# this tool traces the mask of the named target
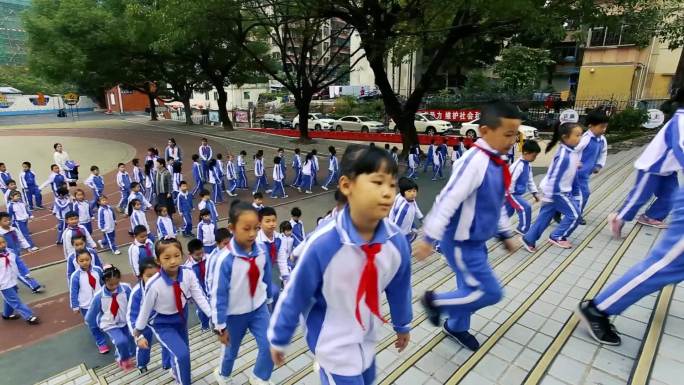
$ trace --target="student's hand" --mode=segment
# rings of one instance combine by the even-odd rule
[[[410,338],[410,334],[408,333],[397,333],[396,336],[397,338],[395,342],[395,348],[397,348],[398,352],[401,353],[408,345]]]
[[[149,345],[148,342],[145,337],[141,337],[141,338],[136,340],[136,343],[139,348],[144,349],[149,349]]]
[[[220,343],[227,346],[230,342],[230,336],[227,330],[225,329],[224,329],[218,333],[218,339]]]
[[[414,248],[414,254],[415,258],[419,261],[423,261],[433,253],[433,246],[429,243],[422,239],[415,241],[414,243],[415,247]]]
[[[509,252],[513,252],[518,249],[521,245],[517,238],[508,238],[503,240],[503,242],[505,249]]]
[[[270,351],[272,360],[276,367],[278,367],[284,364],[285,360],[285,353],[274,349],[275,348],[271,348]]]

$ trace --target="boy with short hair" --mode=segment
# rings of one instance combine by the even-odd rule
[[[207,297],[206,273],[207,261],[203,243],[200,239],[192,239],[187,243],[188,257],[185,265],[192,269],[198,279],[201,289]],[[198,307],[196,310],[198,318],[199,318],[202,330],[209,330],[209,317],[202,312]]]
[[[260,192],[256,192],[254,193],[253,194],[253,201],[252,206],[259,211],[265,207],[263,203],[263,194]]]
[[[68,188],[64,185],[57,189],[56,196],[53,207],[52,212],[55,216],[57,220],[57,239],[56,244],[61,246],[62,242],[62,238],[65,227],[65,214],[71,210],[71,199]]]
[[[536,158],[541,151],[539,144],[533,140],[526,140],[523,145],[521,157],[514,162],[510,167],[511,173],[511,182],[510,191],[511,197],[517,204],[518,209],[516,210],[509,202],[505,203],[506,214],[509,218],[517,210],[519,220],[517,228],[514,230],[519,234],[523,235],[530,229],[532,210],[531,205],[522,196],[529,191],[533,196],[535,200],[539,203],[538,190],[533,178],[531,163],[535,161]]]
[[[93,193],[93,200],[91,206],[93,210],[97,208],[97,203],[99,199],[104,193],[104,181],[100,173],[99,166],[93,165],[90,169],[91,173],[87,179],[83,182],[86,186],[90,187]]]
[[[140,274],[139,270],[140,262],[146,259],[150,259],[154,260],[156,256],[153,243],[149,238],[147,228],[143,225],[138,225],[133,228],[133,233],[134,239],[128,250],[129,258],[129,263],[135,276],[138,277]]]
[[[31,251],[36,251],[39,249],[34,243],[32,239],[28,224],[30,218],[34,218],[30,210],[22,199],[22,194],[18,191],[12,191],[9,195],[8,212],[12,219],[15,226],[17,226],[20,231],[28,243]]]
[[[592,111],[587,116],[585,122],[588,128],[584,133],[579,143],[574,149],[579,154],[580,162],[580,166],[577,171],[573,185],[573,195],[579,204],[580,212],[580,217],[579,222],[582,226],[586,223],[581,214],[586,206],[591,192],[589,188],[589,180],[592,174],[598,173],[605,165],[607,157],[607,143],[605,135],[608,126],[609,118],[605,113],[597,111]]]
[[[75,236],[82,235],[86,237],[87,245],[92,248],[96,248],[97,246],[90,233],[85,226],[79,224],[79,214],[74,211],[70,211],[65,214],[66,227],[63,233],[62,238],[64,257],[66,260],[74,251],[72,243],[72,238]]]
[[[302,213],[300,208],[294,207],[291,211],[291,218],[290,222],[292,230],[293,244],[293,248],[295,248],[306,240],[306,234],[304,228],[303,222],[301,220]]]
[[[21,164],[23,170],[20,176],[20,183],[24,196],[26,202],[31,210],[35,209],[40,210],[44,209],[42,202],[42,194],[36,182],[36,175],[31,169],[32,166],[30,162],[26,161]]]
[[[471,314],[481,308],[498,302],[502,297],[502,289],[488,261],[486,241],[498,233],[504,236],[504,231],[496,229],[505,199],[511,202],[508,169],[505,157],[511,146],[515,144],[518,129],[521,124],[521,115],[516,106],[502,102],[486,104],[482,109],[479,131],[481,136],[467,153],[454,164],[454,169],[449,180],[437,198],[424,223],[424,236],[415,243],[415,254],[417,259],[422,260],[432,254],[434,244],[438,242],[449,265],[460,279],[456,290],[443,293],[426,292],[422,300],[430,321],[435,326],[439,326],[441,313],[447,313],[449,317],[443,326],[443,332],[465,347],[473,351],[479,349],[479,342],[469,331]],[[505,233],[504,245],[509,250],[515,249],[515,243]]]
[[[199,195],[200,199],[197,209],[201,211],[205,209],[209,211],[211,221],[215,226],[218,221],[218,213],[216,209],[215,203],[210,199],[210,193],[206,190],[202,190]]]
[[[193,208],[192,197],[188,191],[188,186],[187,182],[183,181],[179,183],[179,193],[176,199],[176,206],[178,211],[181,215],[183,219],[184,225],[183,224],[182,234],[187,237],[192,237],[192,212]]]
[[[196,196],[197,193],[201,190],[203,190],[203,184],[205,180],[203,171],[202,166],[200,162],[200,156],[197,154],[193,154],[191,158],[193,162],[192,167],[192,172],[193,180],[195,184],[192,192],[192,196]]]
[[[399,192],[396,197],[392,208],[390,211],[389,220],[398,226],[406,238],[409,244],[415,239],[419,221],[424,217],[417,204],[416,199],[418,191],[418,186],[412,179],[405,177],[401,177],[398,182]]]
[[[11,174],[7,171],[6,166],[4,162],[0,162],[0,191],[2,191],[3,195],[4,195],[7,189],[7,182],[12,179]]]
[[[19,230],[12,226],[10,216],[7,212],[0,212],[0,236],[4,237],[6,247],[14,253],[15,257],[15,263],[18,271],[17,278],[25,285],[31,289],[34,294],[42,292],[43,286],[35,279],[30,275],[30,271],[21,256],[22,249],[28,249],[30,246]]]
[[[128,198],[130,193],[130,189],[131,179],[128,173],[125,168],[125,163],[118,163],[117,167],[118,171],[116,177],[117,186],[121,192],[121,197],[118,206],[119,210],[122,214],[124,212],[129,201]]]
[[[130,192],[128,197],[127,206],[135,199],[139,200],[142,205],[142,210],[145,211],[152,207],[151,203],[146,199],[141,189],[141,184],[138,182],[131,182],[130,187]]]
[[[272,308],[277,301],[283,280],[287,280],[289,276],[289,270],[287,270],[287,258],[283,261],[279,261],[280,249],[283,243],[279,233],[276,231],[277,225],[277,215],[275,209],[271,207],[263,207],[259,212],[259,219],[261,227],[257,235],[257,241],[263,244],[271,261],[273,266],[272,271],[272,292],[270,296],[273,299]],[[275,268],[276,264],[279,268]]]

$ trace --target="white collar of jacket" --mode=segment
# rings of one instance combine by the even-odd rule
[[[346,205],[342,211],[335,217],[337,231],[343,244],[360,246],[366,244],[378,243],[383,244],[387,242],[392,237],[397,233],[397,229],[387,223],[387,218],[384,218],[379,222],[372,240],[369,242],[365,241],[358,233],[353,224],[351,218],[348,205]]]
[[[575,148],[569,146],[564,143],[560,143],[560,147],[563,148],[564,148],[568,151],[573,152],[575,151]]]
[[[259,254],[259,249],[257,243],[258,242],[254,242],[250,251],[245,250],[237,244],[234,238],[230,242],[230,247],[228,251],[236,257],[240,257],[251,258],[257,257]]]
[[[103,296],[110,297],[112,297],[113,292],[111,291],[103,284],[102,286],[102,290]],[[117,295],[122,293],[125,291],[124,290],[121,284],[117,287],[117,288],[115,292]]]
[[[168,286],[172,286],[174,282],[172,278],[168,276],[164,269],[160,269],[159,272],[161,278]],[[182,266],[179,266],[177,278],[176,280],[179,284],[183,282],[183,270]]]
[[[276,231],[273,232],[273,239],[269,239],[265,234],[263,230],[259,230],[256,240],[263,243],[271,243],[275,241],[279,236],[278,232]]]
[[[475,143],[480,149],[485,150],[491,153],[492,154],[500,157],[506,154],[501,154],[501,153],[494,149],[482,138],[479,138]]]

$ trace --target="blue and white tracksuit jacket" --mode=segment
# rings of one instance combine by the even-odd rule
[[[88,275],[86,271],[81,269],[80,267],[69,275],[70,308],[73,309],[87,309],[89,308],[95,293],[103,287],[103,271],[101,267],[97,266],[90,266],[90,272],[96,280],[95,289],[90,286]]]
[[[42,198],[41,191],[36,181],[36,176],[34,172],[30,170],[21,172],[19,183],[24,195],[24,199],[32,210],[35,207],[42,207]]]
[[[254,159],[254,171],[256,179],[255,186],[253,193],[260,191],[262,189],[266,191],[270,190],[265,174],[264,164],[263,163],[263,159]]]
[[[419,157],[418,155],[414,153],[410,153],[408,159],[408,166],[407,177],[414,179],[416,178],[416,170],[419,165]]]
[[[299,154],[295,154],[293,155],[292,164],[294,174],[294,178],[292,184],[292,186],[299,186],[301,182],[301,169],[302,167],[301,158]]]
[[[211,221],[207,222],[203,220],[198,223],[197,234],[198,239],[202,241],[205,253],[210,254],[216,247],[216,241],[215,234],[216,224]]]
[[[530,204],[524,199],[523,195],[528,192],[536,196],[538,194],[538,190],[533,178],[532,168],[529,161],[527,161],[521,157],[516,160],[510,167],[511,177],[511,185],[509,190],[512,198],[521,208],[517,213],[519,219],[517,228],[518,232],[525,234],[530,228],[532,217],[532,209]],[[512,207],[510,203],[506,201],[505,203],[506,213],[509,218],[516,210]]]
[[[305,191],[311,191],[313,183],[312,175],[314,171],[313,161],[306,161],[306,159],[302,167],[302,175],[300,187],[301,188],[305,189]]]
[[[32,310],[26,305],[22,301],[18,294],[17,279],[21,279],[21,274],[17,262],[18,260],[17,255],[10,249],[8,248],[0,251],[5,257],[0,257],[0,296],[4,303],[2,311],[3,316],[8,317],[17,312],[23,319],[28,320],[33,316]]]
[[[180,192],[176,198],[176,206],[178,211],[181,215],[183,219],[184,223],[183,228],[183,234],[187,236],[192,233],[192,213],[193,207],[192,196],[187,192]]]
[[[97,202],[99,198],[104,194],[104,182],[102,176],[98,175],[91,174],[84,182],[86,186],[90,187],[93,192],[93,200],[91,203],[91,207],[96,207]]]
[[[523,237],[523,241],[529,245],[534,246],[548,226],[556,212],[560,212],[563,216],[561,222],[549,236],[554,240],[566,240],[572,233],[578,225],[581,213],[578,203],[571,195],[573,184],[578,167],[579,155],[573,148],[561,143],[554,156],[546,174],[540,184],[543,202],[536,220]]]
[[[45,186],[50,185],[54,195],[57,196],[57,189],[63,184],[72,180],[66,178],[62,173],[58,173],[52,172],[48,177],[48,179],[38,187],[41,191]]]
[[[283,176],[283,183],[285,183],[287,166],[287,162],[285,156],[283,152],[278,152],[278,157],[282,158],[281,159],[281,165]]]
[[[409,245],[416,237],[416,231],[418,227],[418,221],[422,219],[423,215],[416,201],[408,201],[399,193],[395,198],[393,206],[390,211],[389,220],[399,228],[406,238]]]
[[[187,302],[191,300],[209,317],[211,310],[197,278],[192,270],[185,266],[181,266],[178,272],[177,281],[180,287],[181,293],[180,297],[182,310],[178,311],[173,287],[174,281],[163,269],[148,280],[142,304],[135,325],[135,330],[142,331],[149,326],[155,336],[162,346],[170,352],[174,376],[181,385],[190,385],[192,381],[188,331],[187,329],[188,311]]]
[[[104,235],[104,242],[113,252],[117,250],[115,235],[116,219],[115,213],[109,205],[99,206],[97,215],[98,221],[98,227]]]
[[[57,242],[58,244],[62,242],[62,238],[63,232],[65,228],[65,215],[70,209],[71,205],[71,201],[69,197],[57,197],[54,202],[52,212],[55,216],[57,220]]]
[[[74,251],[67,259],[66,270],[67,283],[70,284],[70,278],[74,272],[80,269],[77,261],[76,254]],[[102,261],[97,252],[94,248],[86,247],[86,251],[87,250],[91,256],[91,266],[96,267],[103,269],[103,265]]]
[[[116,181],[119,188],[121,192],[121,198],[117,206],[121,209],[125,209],[128,202],[128,197],[130,193],[130,185],[131,181],[130,177],[128,173],[124,171],[124,172],[118,171],[116,177]]]
[[[13,225],[17,227],[20,231],[29,244],[30,247],[34,247],[34,245],[28,225],[29,219],[33,217],[33,215],[27,204],[23,201],[15,202],[10,201],[7,206],[9,215],[12,220]]]
[[[218,213],[215,205],[213,201],[209,200],[201,200],[198,204],[198,211],[205,209],[205,208],[209,210],[211,217],[211,219],[212,223],[217,224],[219,218],[218,217]]]
[[[213,152],[211,146],[207,145],[201,145],[198,149],[198,153],[200,157],[202,165],[202,169],[204,177],[204,180],[207,180],[209,171],[208,164],[209,160],[213,157]]]
[[[227,182],[226,191],[232,194],[237,187],[237,176],[235,166],[233,162],[229,160],[226,163],[226,178]]]
[[[359,324],[355,316],[356,306],[356,292],[367,258],[360,246],[367,244],[381,244],[381,249],[375,258],[378,280],[379,295],[385,292],[389,304],[392,323],[397,334],[409,332],[412,318],[410,250],[405,238],[398,228],[386,219],[379,223],[372,241],[367,243],[357,232],[350,218],[349,209],[345,208],[335,219],[313,233],[307,241],[289,282],[275,308],[267,335],[272,347],[282,352],[290,342],[302,316],[304,320],[307,344],[323,370],[332,376],[359,376],[373,368],[376,344],[380,337],[376,331],[382,327],[382,321],[372,314],[365,302],[359,302],[358,306],[364,327]]]
[[[70,255],[75,252],[75,250],[72,244],[72,238],[78,234],[79,232],[86,237],[86,243],[87,247],[94,248],[98,247],[91,235],[84,225],[79,225],[73,228],[66,226],[62,235],[63,250],[65,259]]]
[[[189,256],[184,266],[190,267],[198,279],[201,287],[206,297],[208,298],[208,292],[206,276],[207,272],[208,260],[206,259],[206,255],[211,255],[205,253],[201,261],[194,260],[192,256]],[[210,316],[206,315],[198,308],[196,308],[196,313],[200,322],[202,330],[209,330],[210,326],[209,319],[210,321]],[[202,274],[201,266],[204,265],[204,274]]]
[[[275,164],[273,170],[273,174],[272,174],[274,186],[271,195],[272,198],[283,198],[286,196],[284,188],[284,184],[285,176],[283,171],[282,164]]]
[[[293,248],[296,248],[299,244],[304,242],[306,239],[306,235],[303,224],[301,220],[296,221],[292,219],[289,221],[292,227],[292,236],[294,240]]]
[[[434,153],[436,149],[434,144],[430,144],[427,151],[426,156],[426,161],[423,168],[423,172],[427,171],[429,166],[433,166],[434,165],[433,160]]]
[[[128,251],[129,257],[129,263],[132,269],[133,274],[137,277],[141,276],[140,275],[139,268],[139,264],[140,260],[148,259],[155,259],[156,255],[155,254],[154,243],[150,240],[148,238],[144,244],[139,243],[137,240],[134,240],[130,246]]]
[[[132,289],[129,301],[126,317],[130,333],[133,334],[135,329],[135,324],[137,320],[145,293],[145,285],[141,280],[140,283]],[[141,331],[148,343],[149,349],[141,349],[136,344],[136,363],[138,368],[148,367],[152,345],[154,340],[152,330],[148,327],[147,327]],[[166,348],[161,347],[162,367],[164,369],[168,369],[172,367],[170,354]]]
[[[218,165],[218,164],[213,167],[208,167],[208,183],[212,185],[212,198],[214,202],[223,202],[223,184],[222,182],[223,174]]]
[[[497,153],[481,138],[475,143],[485,150],[472,147],[455,164],[449,180],[437,197],[434,205],[426,217],[423,225],[424,239],[432,243],[439,241],[441,249],[449,265],[456,274],[457,290],[436,294],[434,304],[449,316],[446,326],[452,332],[468,331],[471,315],[479,309],[497,302],[502,298],[502,289],[488,261],[486,240],[504,232],[502,228],[492,225],[499,222],[505,194],[502,170],[484,151],[488,151],[502,159],[505,155]]]
[[[339,177],[339,172],[338,161],[335,155],[331,154],[329,158],[329,168],[328,166],[329,175],[324,185],[326,187],[332,184],[335,185],[337,184]]]
[[[35,278],[31,277],[29,268],[28,267],[23,260],[21,256],[22,249],[26,249],[30,247],[28,243],[21,233],[17,228],[10,226],[9,229],[0,228],[0,234],[4,237],[7,244],[7,249],[12,251],[15,257],[15,262],[17,269],[17,279],[32,290],[36,290],[42,286]]]
[[[581,165],[576,175],[573,187],[573,195],[577,201],[582,212],[585,208],[590,194],[589,185],[589,181],[591,174],[600,170],[605,166],[607,155],[607,142],[605,136],[596,137],[592,131],[588,130],[583,134],[579,144],[574,148],[579,155]]]
[[[71,211],[78,213],[79,217],[79,224],[82,225],[92,234],[93,231],[92,224],[93,215],[92,206],[89,201],[80,201],[74,200],[71,204]]]
[[[141,225],[145,227],[148,233],[148,237],[153,240],[155,238],[147,221],[147,219],[144,210],[139,210],[133,209],[130,217],[131,233],[136,226]]]
[[[9,180],[13,179],[10,173],[6,171],[4,172],[0,172],[0,189],[4,195],[5,191],[6,193],[7,188],[7,184]],[[47,186],[47,182],[43,184]]]
[[[627,221],[632,221],[641,207],[649,201],[653,194],[657,198],[651,205],[644,214],[651,219],[664,220],[672,209],[673,201],[673,195],[678,189],[677,171],[684,169],[684,108],[680,108],[652,140],[634,164],[637,171],[637,176],[635,184],[628,194],[627,198],[618,212],[618,218]]]
[[[116,348],[117,361],[129,360],[133,356],[135,349],[135,344],[127,326],[126,318],[126,314],[131,291],[131,287],[125,283],[121,283],[113,293],[104,286],[98,291],[94,295],[92,303],[85,316],[86,324],[91,328],[96,326],[101,330],[108,334]],[[116,294],[116,299],[119,306],[118,311],[114,315],[111,311],[112,297]]]
[[[237,188],[243,189],[247,189],[248,185],[246,173],[246,167],[244,159],[242,155],[238,155],[236,163],[237,163]]]
[[[200,190],[203,189],[203,184],[205,180],[204,178],[204,174],[202,169],[202,165],[198,162],[193,162],[192,167],[192,173],[194,184],[194,186],[191,194],[196,197]]]
[[[254,337],[258,347],[258,352],[255,364],[254,374],[263,380],[269,380],[273,367],[273,363],[270,357],[269,345],[266,333],[268,327],[269,315],[267,304],[270,298],[271,286],[271,262],[264,245],[257,242],[253,243],[251,250],[247,251],[238,246],[233,239],[229,247],[222,252],[217,265],[212,272],[213,278],[211,299],[212,321],[218,331],[227,329],[233,342],[223,348],[222,357],[219,369],[221,375],[226,377],[230,376],[242,340],[248,328]],[[253,295],[250,290],[250,283],[248,274],[251,264],[249,260],[253,260],[259,271],[259,275]]]
[[[176,238],[176,229],[174,228],[172,219],[168,216],[165,217],[159,216],[156,221],[158,239],[165,239]]]

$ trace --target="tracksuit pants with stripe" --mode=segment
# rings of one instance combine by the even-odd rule
[[[274,181],[274,184],[271,196],[271,198],[281,198],[285,197],[285,193],[284,186],[282,181]]]
[[[407,177],[411,179],[415,179],[416,177],[416,169],[414,168],[408,168]]]
[[[301,167],[299,168],[294,168],[294,172],[295,176],[293,182],[292,181],[292,186],[299,186],[301,183],[302,175],[301,171]]]
[[[34,247],[34,243],[31,236],[30,231],[28,227],[28,220],[24,220],[22,221],[16,220],[15,223],[18,229],[22,234],[28,243],[30,247]]]
[[[115,231],[108,232],[110,233],[103,232],[103,243],[113,252],[114,252],[118,249],[116,245],[115,235]]]
[[[447,262],[456,275],[456,290],[443,293],[436,293],[433,304],[438,307],[441,312],[448,315],[446,326],[452,332],[469,331],[471,315],[476,311],[482,308],[499,302],[503,294],[501,286],[488,261],[487,247],[485,241],[456,241],[448,239],[440,241],[440,247]]]
[[[24,196],[27,204],[32,211],[36,207],[43,207],[42,201],[42,197],[41,190],[36,186],[30,186],[30,187],[23,189]]]
[[[107,345],[107,339],[105,333],[96,325],[90,325],[86,324],[95,342],[98,347]],[[81,315],[85,318],[88,309],[84,308],[79,308]]]
[[[183,228],[182,233],[187,236],[191,234],[192,234],[192,230],[193,226],[192,221],[192,216],[191,211],[183,211],[182,210],[181,215],[183,219]]]
[[[333,184],[337,184],[339,179],[338,174],[337,172],[329,170],[329,174],[327,179],[324,185],[326,188],[330,185]]]
[[[224,202],[223,201],[222,187],[221,183],[215,183],[217,184],[212,184],[212,200],[216,203]]]
[[[115,328],[104,331],[110,338],[116,349],[116,361],[124,361],[133,357],[135,353],[135,347],[136,345],[127,326]]]
[[[583,213],[591,193],[589,186],[590,175],[582,175],[578,173],[573,183],[573,196],[577,202],[580,209],[580,213]]]
[[[505,203],[507,216],[511,217],[516,211],[518,216],[518,224],[517,229],[520,233],[525,234],[529,229],[531,224],[532,214],[532,209],[530,204],[525,200],[521,194],[513,194],[512,197],[517,203],[521,207],[521,211],[517,211],[507,202]]]
[[[303,174],[301,179],[301,183],[299,187],[305,189],[305,191],[311,191],[313,183],[312,176],[310,175]]]
[[[651,250],[645,260],[634,266],[616,281],[600,292],[593,300],[598,309],[609,315],[616,315],[621,313],[628,307],[647,295],[661,289],[670,284],[676,284],[684,280],[684,187],[674,193],[675,201],[672,222],[659,241]]]
[[[543,202],[536,220],[522,238],[529,245],[535,245],[546,229],[550,224],[554,216],[557,211],[561,213],[563,217],[559,225],[551,233],[549,237],[554,240],[564,240],[571,235],[578,225],[580,215],[579,208],[576,201],[568,194],[555,194],[552,202]]]
[[[256,181],[254,190],[252,191],[255,193],[261,190],[262,188],[265,192],[266,191],[270,190],[270,187],[266,178],[264,174],[260,176],[256,177]]]
[[[142,332],[149,345],[149,349],[142,349],[136,346],[136,360],[138,368],[146,367],[149,363],[151,350],[154,339],[153,340],[154,335],[151,329],[147,326]],[[162,347],[161,349],[162,369],[166,370],[167,369],[171,368],[171,357],[169,352],[166,348]]]
[[[172,365],[173,375],[180,385],[191,385],[192,381],[191,374],[191,365],[189,347],[189,340],[187,324],[188,310],[187,305],[184,309],[183,316],[177,313],[172,315],[157,315],[153,322],[149,327],[163,348],[169,352]]]
[[[365,370],[362,374],[355,376],[344,376],[326,372],[322,367],[320,370],[321,385],[369,385],[375,383],[376,371],[375,361],[373,361],[369,368]]]
[[[265,303],[254,311],[238,315],[227,315],[226,326],[230,336],[230,343],[222,347],[220,359],[220,374],[225,377],[230,376],[239,351],[240,345],[247,330],[254,336],[258,349],[256,360],[253,371],[255,376],[265,381],[270,380],[274,365],[270,355],[270,346],[267,337],[267,332],[270,314]]]
[[[17,250],[12,250],[15,252],[17,269],[19,274],[18,274],[17,278],[21,283],[25,285],[32,290],[36,290],[42,286],[36,279],[30,276],[30,270],[23,260],[20,254],[22,249]]]
[[[237,188],[244,189],[248,189],[249,187],[248,186],[246,174],[246,170],[244,166],[239,166],[238,168],[237,183]]]
[[[232,194],[234,194],[236,187],[237,189],[237,184],[235,179],[227,179],[227,186],[226,191]]]
[[[618,212],[618,218],[627,221],[633,220],[640,208],[649,201],[652,195],[657,198],[646,211],[645,215],[652,219],[663,220],[666,218],[673,206],[673,197],[679,186],[676,172],[666,175],[659,175],[647,173],[641,170],[638,170],[635,184],[628,194],[627,198]]]
[[[127,208],[128,200],[130,193],[130,189],[120,189],[121,194],[121,198],[117,206],[122,210],[126,210]]]
[[[32,310],[26,305],[22,302],[18,294],[18,286],[13,286],[13,287],[1,290],[0,292],[4,301],[4,303],[2,315],[6,317],[13,315],[15,311],[25,320],[27,320],[33,316]]]

